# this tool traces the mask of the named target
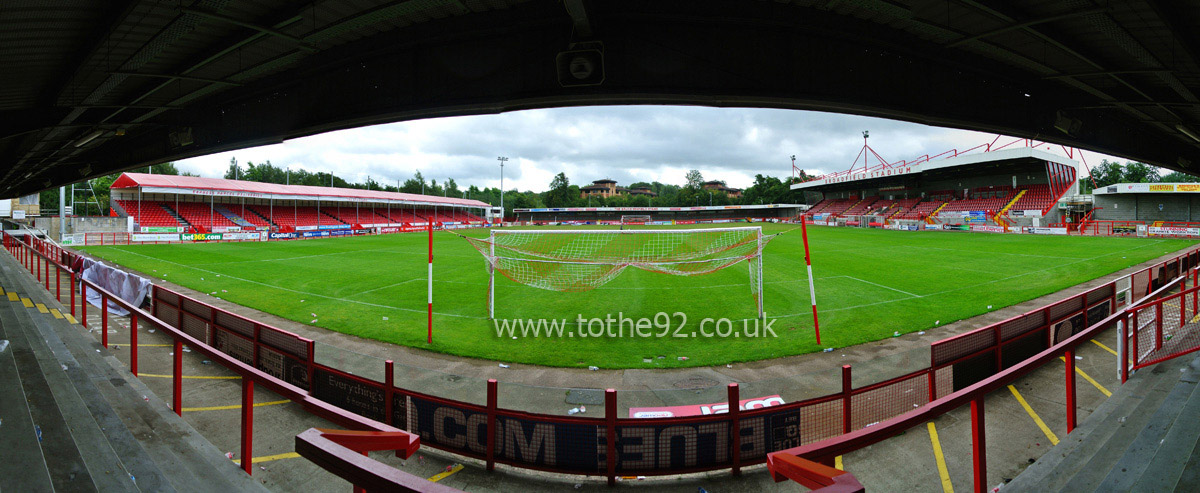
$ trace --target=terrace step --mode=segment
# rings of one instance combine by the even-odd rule
[[[214,210],[235,224],[241,227],[253,229],[256,226],[223,206],[213,206]]]
[[[194,226],[174,210],[166,204],[158,204],[167,212],[181,225],[190,229]]]
[[[319,212],[322,214],[322,215],[334,220],[338,223],[343,224],[348,224],[343,221],[342,220],[326,211],[323,210]]]
[[[55,440],[56,452],[43,454],[45,466],[54,479],[53,489],[67,491],[263,491],[262,486],[240,470],[153,395],[138,378],[126,378],[129,371],[78,326],[6,300],[0,311],[5,332],[21,331],[28,349],[37,360],[18,362],[23,385],[37,374],[46,382],[39,391],[46,402],[55,403],[63,425],[42,426],[43,438],[41,449],[46,450],[48,441]],[[63,308],[9,256],[0,254],[0,284],[48,306]],[[6,487],[13,475],[3,474],[9,460],[0,461],[0,487]],[[74,467],[74,475],[55,473]],[[73,456],[81,456],[84,467],[80,466]]]
[[[279,227],[274,221],[253,209],[248,207],[246,210],[258,217],[269,224],[270,226],[275,227]]]
[[[1155,446],[1180,415],[1181,405],[1192,397],[1195,383],[1180,388],[1179,368],[1186,366],[1183,361],[1171,361],[1135,373],[1126,384],[1122,385],[1068,436],[1008,484],[1004,489],[1015,491],[1064,491],[1129,490],[1154,455],[1154,450],[1145,450],[1149,446]]]

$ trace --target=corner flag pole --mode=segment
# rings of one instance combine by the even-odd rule
[[[810,298],[812,307],[816,340],[817,344],[821,346],[815,291],[809,248],[806,226],[806,217],[801,214],[801,225],[804,249],[805,249],[805,260],[807,269],[808,281],[810,292]]]
[[[429,222],[425,223],[425,228],[430,234],[430,334],[427,339],[426,343],[431,344],[433,343],[433,219]]]

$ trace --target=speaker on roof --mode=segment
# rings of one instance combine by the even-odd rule
[[[556,58],[558,80],[561,86],[566,87],[591,86],[600,85],[605,80],[603,53],[601,49],[581,49],[560,52]]]

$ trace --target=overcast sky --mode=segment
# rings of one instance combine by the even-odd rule
[[[364,182],[368,177],[391,184],[412,177],[416,171],[440,183],[451,177],[464,189],[470,185],[489,187],[500,186],[499,155],[511,158],[503,170],[505,189],[544,191],[556,173],[565,172],[572,184],[585,185],[596,179],[611,178],[623,186],[639,181],[683,184],[686,170],[698,168],[706,179],[725,180],[730,187],[748,188],[757,173],[781,177],[790,175],[790,155],[797,155],[797,165],[815,174],[848,169],[863,145],[861,131],[870,130],[869,145],[889,162],[956,149],[963,150],[991,141],[996,135],[859,116],[807,111],[741,108],[737,109],[679,106],[596,106],[522,111],[501,114],[420,120],[332,132],[271,145],[194,158],[178,162],[179,169],[208,177],[222,177],[233,156],[241,163],[271,161],[275,166],[319,172],[331,172],[352,182]],[[1084,155],[1091,166],[1111,157],[1089,152]]]

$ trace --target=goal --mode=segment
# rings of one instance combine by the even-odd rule
[[[497,272],[517,283],[553,291],[568,292],[587,291],[602,286],[630,267],[649,271],[682,276],[693,276],[711,273],[744,262],[748,265],[751,292],[754,296],[760,318],[764,315],[762,289],[762,249],[775,235],[763,235],[760,227],[737,227],[731,228],[652,230],[493,230],[488,238],[465,237],[487,262],[489,271],[488,314],[494,319],[495,276]]]
[[[649,215],[621,215],[621,225],[644,224],[648,223],[652,221],[652,217]]]

